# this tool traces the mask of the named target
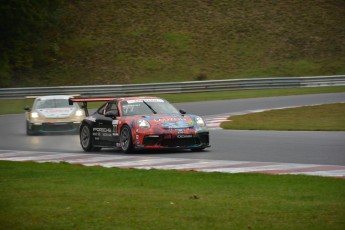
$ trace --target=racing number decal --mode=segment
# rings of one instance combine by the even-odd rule
[[[112,131],[113,136],[118,136],[119,135],[118,132],[118,125],[119,121],[118,120],[114,120],[112,121],[113,129],[113,133]]]

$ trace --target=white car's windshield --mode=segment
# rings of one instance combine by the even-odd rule
[[[123,115],[124,116],[139,115],[160,114],[179,114],[179,111],[172,105],[166,101],[162,99],[140,99],[136,100],[132,100],[124,101],[121,103],[121,107]]]
[[[50,99],[48,100],[40,100],[36,101],[36,106],[35,104],[36,109],[56,108],[64,108],[73,107],[76,105],[69,105],[69,104],[68,100],[64,99]]]

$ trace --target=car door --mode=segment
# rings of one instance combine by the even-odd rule
[[[117,101],[114,100],[107,103],[103,108],[98,111],[98,115],[96,119],[95,125],[93,129],[94,134],[96,132],[100,142],[103,144],[101,145],[115,146],[115,142],[119,142],[118,128],[117,130],[118,124],[117,116],[113,117],[109,117],[105,116],[107,112],[108,113],[111,112],[114,114],[118,114]]]

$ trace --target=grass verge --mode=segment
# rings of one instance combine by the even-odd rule
[[[332,104],[313,106],[307,106],[296,108],[275,110],[257,113],[236,116],[232,116],[230,121],[224,122],[221,125],[222,128],[227,129],[259,130],[284,130],[307,131],[345,131],[345,103],[335,103],[337,104]]]
[[[243,99],[249,98],[270,97],[282,96],[301,95],[311,94],[334,93],[345,92],[345,86],[332,86],[330,87],[324,87],[302,88],[295,88],[273,89],[249,90],[224,91],[218,92],[199,93],[177,94],[166,94],[161,96],[172,102],[176,103],[181,102],[194,102],[201,101],[220,100]]]
[[[345,229],[345,181],[341,179],[308,176],[206,173],[192,172],[104,168],[52,163],[13,162],[0,161],[0,205],[0,220],[2,229],[161,229],[300,229]]]
[[[278,96],[301,95],[309,94],[332,93],[345,92],[345,86],[332,86],[333,87],[298,88],[276,89],[250,90],[229,91],[198,93],[172,94],[168,94],[154,95],[165,98],[173,103],[186,102],[208,101],[213,100],[225,100],[245,98],[271,97]],[[27,105],[31,106],[33,101],[32,99],[0,99],[0,114],[11,114],[20,113],[24,112],[23,108]],[[89,108],[97,108],[101,103],[91,103]]]

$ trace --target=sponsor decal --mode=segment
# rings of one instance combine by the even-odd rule
[[[186,121],[186,119],[181,117],[171,117],[169,118],[154,118],[153,120],[156,122],[173,122],[182,121]]]
[[[163,128],[178,129],[183,129],[188,128],[194,126],[188,122],[185,121],[187,120],[181,120],[179,121],[175,121],[165,122],[161,125]]]
[[[49,113],[69,113],[71,109],[51,109],[53,110],[49,109],[46,109],[45,111]],[[42,111],[43,111],[43,110],[39,110]]]
[[[163,103],[165,101],[161,99],[137,99],[135,100],[128,100],[127,103],[130,104],[135,103],[139,103],[144,101],[145,102],[159,102]]]
[[[93,131],[105,133],[107,132],[111,133],[112,132],[111,128],[93,128]]]
[[[70,111],[56,110],[40,109],[36,111],[38,112],[38,113],[46,118],[66,118],[70,116],[72,111],[72,110]]]
[[[176,129],[179,134],[184,134],[184,129]]]
[[[118,136],[119,135],[118,132],[118,127],[119,121],[118,120],[114,120],[112,121],[113,129],[112,135],[114,136]]]
[[[194,136],[190,134],[180,134],[176,136],[178,137],[176,138],[191,138]]]

